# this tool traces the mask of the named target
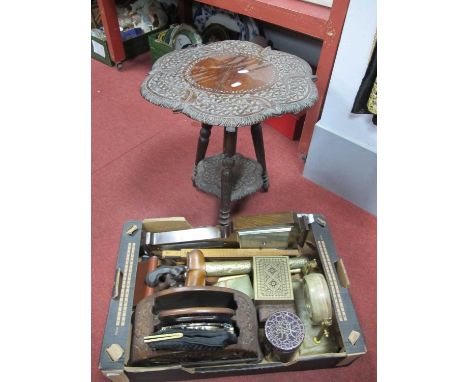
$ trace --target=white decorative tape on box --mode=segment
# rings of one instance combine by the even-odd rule
[[[125,326],[126,317],[129,292],[130,284],[130,278],[132,274],[134,258],[136,248],[135,243],[128,243],[125,266],[124,268],[123,281],[117,315],[116,324],[118,331],[118,326]]]
[[[328,280],[333,301],[334,299],[336,310],[337,316],[339,321],[347,321],[346,312],[344,308],[337,280],[334,272],[333,265],[329,257],[328,252],[322,236],[321,239],[317,240],[318,248],[322,255],[323,260],[323,267]]]

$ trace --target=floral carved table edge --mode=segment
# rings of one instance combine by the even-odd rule
[[[141,96],[153,104],[165,107],[184,114],[195,120],[211,125],[219,125],[230,128],[256,124],[270,117],[290,113],[295,113],[312,106],[318,98],[318,93],[314,81],[314,76],[310,67],[307,62],[298,57],[284,52],[272,50],[268,47],[264,48],[251,42],[227,40],[168,53],[155,62],[152,69],[141,85]],[[262,88],[230,93],[211,91],[195,85],[191,79],[189,73],[194,64],[205,58],[220,56],[225,54],[254,57],[271,66],[274,71],[274,80]]]

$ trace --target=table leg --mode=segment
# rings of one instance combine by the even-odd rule
[[[192,178],[194,186],[195,184],[195,180],[197,168],[198,163],[205,158],[206,153],[209,142],[209,137],[210,139],[212,125],[204,124],[203,122],[200,132],[197,149],[195,164]]]
[[[227,238],[232,231],[232,222],[230,216],[232,182],[232,172],[235,162],[233,158],[236,151],[237,132],[237,128],[230,129],[225,127],[224,138],[224,150],[223,148],[224,157],[222,161],[221,182],[221,205],[219,215],[219,223],[222,237]]]
[[[263,139],[262,128],[260,123],[251,126],[251,134],[258,163],[259,162],[263,169],[262,177],[263,181],[263,189],[265,192],[268,191],[269,186],[269,182],[266,164]]]

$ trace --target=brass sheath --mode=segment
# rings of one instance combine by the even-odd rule
[[[205,264],[205,269],[208,276],[225,276],[245,274],[249,274],[252,270],[252,260],[240,260],[238,261],[207,261]],[[308,263],[309,258],[300,256],[302,257],[295,257],[289,258],[290,269],[299,269],[303,267]]]
[[[252,268],[252,262],[249,260],[243,260],[241,261],[224,261],[216,262],[218,261],[208,262],[205,263],[205,269],[208,276],[225,276],[234,275],[247,274],[251,272]]]
[[[291,269],[295,269],[304,267],[310,260],[309,258],[302,256],[301,257],[297,257],[289,258],[289,262],[290,266]]]

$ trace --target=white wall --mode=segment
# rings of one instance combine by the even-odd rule
[[[345,22],[330,83],[321,118],[315,127],[304,171],[304,176],[376,215],[376,179],[377,127],[372,123],[370,115],[357,115],[350,112],[363,77],[367,68],[372,49],[372,45],[376,29],[376,0],[351,0]]]

